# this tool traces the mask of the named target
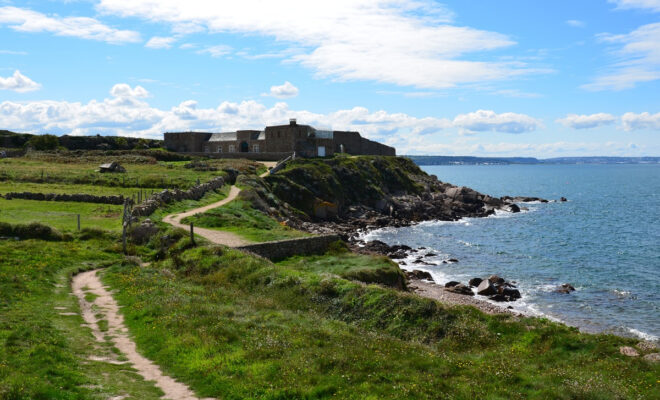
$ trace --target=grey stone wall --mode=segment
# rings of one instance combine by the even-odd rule
[[[287,157],[293,153],[291,152],[277,152],[243,153],[238,152],[236,153],[215,153],[193,152],[191,153],[185,153],[186,155],[193,156],[197,156],[215,159],[244,159],[262,161],[278,161]]]
[[[132,216],[138,218],[136,217],[148,216],[155,212],[158,207],[165,204],[186,199],[199,200],[209,191],[221,188],[225,182],[223,177],[217,177],[205,183],[194,186],[188,190],[184,191],[177,189],[170,190],[166,189],[160,192],[155,193],[149,197],[146,201],[135,206],[132,211]]]
[[[326,252],[330,244],[335,242],[341,240],[340,235],[323,235],[319,236],[260,243],[238,247],[236,249],[250,252],[271,260],[276,261],[296,255],[305,255],[322,254]]]
[[[21,192],[9,192],[4,195],[6,200],[17,199],[44,201],[78,202],[82,202],[119,205],[123,204],[124,200],[124,196],[120,195],[115,195],[99,196],[87,194],[67,194],[45,193]]]

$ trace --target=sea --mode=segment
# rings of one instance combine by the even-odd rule
[[[555,201],[565,196],[568,202],[530,203],[519,204],[525,209],[519,213],[499,212],[488,218],[465,218],[456,222],[430,221],[408,227],[380,229],[363,234],[365,240],[380,240],[389,244],[405,244],[415,248],[425,247],[424,252],[437,254],[426,259],[431,265],[419,266],[406,259],[402,268],[428,270],[439,285],[454,279],[466,283],[471,277],[486,277],[494,273],[517,284],[523,297],[518,301],[499,304],[529,315],[539,316],[577,327],[582,331],[596,333],[603,332],[655,341],[660,340],[660,165],[634,164],[576,165],[475,165],[421,166],[423,170],[444,182],[470,187],[480,192],[496,196],[533,196]],[[569,294],[556,293],[557,287],[564,283],[572,284],[577,290]],[[459,259],[457,263],[441,263],[451,258]]]

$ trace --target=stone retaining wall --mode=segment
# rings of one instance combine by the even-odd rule
[[[225,182],[224,178],[218,177],[204,183],[194,186],[188,190],[184,191],[177,189],[170,190],[168,189],[153,194],[142,203],[137,205],[133,208],[132,215],[134,217],[150,216],[155,210],[162,205],[187,199],[198,200],[204,196],[207,192],[221,188]]]
[[[332,235],[326,235],[302,238],[276,241],[260,243],[238,247],[236,249],[250,252],[275,261],[296,255],[303,255],[322,254],[326,252],[330,244],[342,239],[339,235],[330,234]]]
[[[232,153],[192,152],[179,153],[188,156],[193,156],[210,158],[215,159],[245,159],[259,161],[278,161],[286,157],[290,156],[293,152],[264,152],[260,153],[248,152],[245,153],[241,152]]]
[[[66,194],[44,193],[20,192],[10,192],[4,195],[5,199],[9,200],[14,199],[20,199],[44,201],[82,202],[121,205],[124,201],[124,196],[118,195],[99,196],[87,194]]]

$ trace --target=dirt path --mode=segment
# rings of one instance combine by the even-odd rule
[[[224,205],[234,200],[240,192],[239,188],[235,186],[231,186],[228,196],[224,199],[220,201],[201,207],[177,214],[170,214],[163,218],[163,222],[167,223],[182,229],[189,229],[189,226],[185,225],[180,222],[183,218],[207,211]],[[245,245],[250,243],[234,233],[195,227],[194,232],[199,235],[214,243],[234,247]]]
[[[163,222],[167,223],[176,227],[187,230],[190,227],[181,223],[181,219],[222,206],[234,200],[242,190],[235,185],[231,185],[229,195],[223,200],[201,207],[197,208],[181,213],[168,215],[163,218]],[[237,247],[246,245],[250,243],[234,233],[197,227],[195,227],[194,232],[199,235],[214,243],[225,245],[231,247]],[[275,166],[276,162],[262,162],[267,168]],[[268,175],[270,171],[266,171],[259,176],[264,177]]]
[[[115,300],[102,284],[97,274],[98,269],[78,274],[73,278],[72,287],[73,293],[78,297],[83,318],[91,329],[96,340],[101,343],[106,343],[106,336],[115,345],[143,378],[148,381],[154,381],[156,386],[166,394],[162,398],[176,400],[197,400],[198,398],[187,386],[162,373],[158,366],[137,352],[136,345],[130,338],[122,316],[119,312],[119,307]],[[99,320],[107,321],[108,328],[106,332],[102,332],[99,326]],[[90,302],[85,299],[86,294],[91,294],[94,300]],[[103,316],[97,320],[98,314]]]

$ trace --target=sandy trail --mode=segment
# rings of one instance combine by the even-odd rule
[[[174,226],[185,230],[189,229],[189,225],[182,224],[181,220],[187,217],[200,213],[222,206],[234,200],[242,190],[235,185],[231,185],[229,195],[224,199],[217,202],[181,213],[168,215],[164,217],[162,221]],[[239,236],[230,232],[194,227],[194,233],[199,235],[214,243],[224,245],[231,247],[237,247],[246,245],[252,243],[243,239]],[[276,166],[276,162],[262,162],[267,168]],[[268,175],[270,171],[266,171],[259,176],[264,177]]]
[[[163,398],[175,400],[197,400],[198,398],[187,386],[162,373],[158,366],[137,352],[136,345],[129,337],[127,328],[124,324],[123,317],[119,312],[119,307],[115,300],[102,284],[97,274],[98,270],[92,270],[74,276],[72,286],[73,293],[78,297],[83,318],[91,329],[97,342],[106,343],[105,337],[108,336],[114,345],[125,355],[129,362],[145,380],[154,381],[156,386],[160,388],[165,394]],[[102,332],[99,328],[98,321],[95,314],[102,313],[104,319],[108,321],[108,332]],[[88,302],[84,297],[88,292],[97,296],[92,302]],[[102,356],[98,359],[105,360]]]

